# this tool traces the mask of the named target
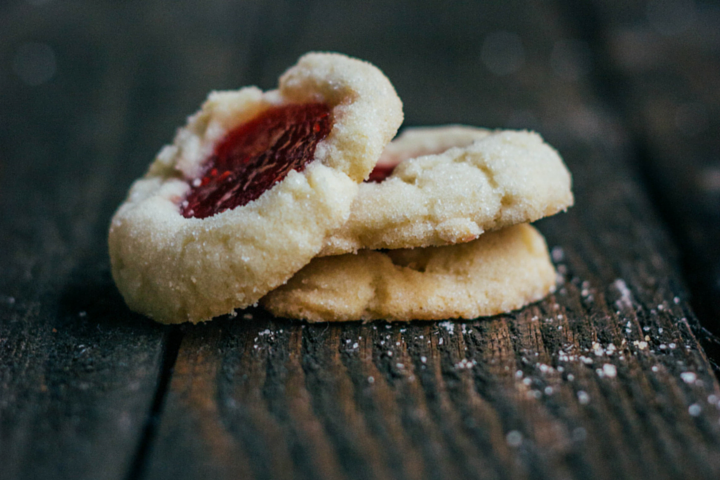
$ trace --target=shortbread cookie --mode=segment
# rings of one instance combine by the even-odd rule
[[[370,178],[381,182],[367,182],[361,185],[348,222],[328,240],[320,255],[336,255],[366,249],[389,249],[446,245],[470,241],[485,232],[520,223],[530,222],[566,209],[573,204],[570,174],[556,151],[546,144],[538,134],[525,131],[492,131],[467,127],[441,127],[437,128],[408,129],[396,140],[391,143]]]
[[[275,315],[317,322],[384,319],[399,321],[463,318],[468,319],[511,311],[542,298],[555,288],[555,274],[543,236],[530,225],[520,224],[483,235],[472,242],[450,246],[380,251],[363,250],[355,254],[317,258],[299,272],[285,285],[271,292],[260,303]]]
[[[177,134],[173,145],[163,148],[145,176],[133,184],[126,200],[113,217],[109,240],[113,277],[130,308],[163,323],[198,322],[254,304],[266,293],[287,280],[318,254],[328,234],[346,222],[359,182],[366,178],[402,121],[402,105],[389,81],[378,69],[367,63],[336,54],[307,54],[281,77],[278,90],[263,92],[252,86],[237,91],[213,92],[201,108]]]

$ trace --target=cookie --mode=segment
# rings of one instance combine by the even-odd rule
[[[542,298],[554,289],[556,276],[544,239],[536,229],[526,223],[485,234],[472,242],[449,246],[381,251],[363,250],[355,254],[317,258],[299,272],[285,285],[271,292],[260,301],[263,306],[277,316],[304,319],[313,322],[387,319],[395,321],[434,320],[453,318],[469,319],[512,311]]]
[[[387,143],[392,139],[402,121],[402,105],[389,81],[375,66],[337,54],[313,53],[304,56],[280,78],[279,90],[264,92],[254,87],[211,93],[199,112],[189,118],[187,125],[178,131],[173,144],[162,149],[144,177],[134,182],[127,198],[112,219],[109,235],[109,248],[114,280],[130,308],[163,323],[198,322],[254,304],[266,293],[287,280],[319,253],[328,234],[347,221],[358,183],[368,176]]]
[[[520,223],[530,222],[566,209],[573,204],[570,175],[559,155],[536,133],[525,131],[496,131],[455,126],[447,127],[408,129],[388,146],[370,179],[374,180],[361,185],[348,222],[328,240],[320,255],[337,255],[365,249],[389,249],[446,245],[471,241],[485,232]]]

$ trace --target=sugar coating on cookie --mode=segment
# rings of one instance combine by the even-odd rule
[[[260,303],[276,316],[304,319],[313,322],[387,319],[395,321],[436,320],[451,318],[469,319],[512,311],[542,298],[555,289],[556,275],[543,237],[535,228],[525,223],[485,234],[469,243],[440,247],[379,251],[363,250],[355,254],[317,258],[299,272],[285,285],[271,292]]]
[[[408,129],[387,147],[370,179],[377,180],[363,183],[353,204],[350,218],[346,224],[328,239],[320,255],[337,255],[366,249],[389,249],[446,245],[471,241],[485,232],[520,223],[530,222],[566,209],[572,205],[571,176],[557,152],[536,133],[525,131],[488,130],[469,127],[444,127]]]
[[[313,53],[304,56],[280,78],[279,90],[264,92],[254,87],[211,93],[199,112],[189,118],[187,125],[178,131],[173,144],[162,149],[144,177],[136,181],[111,222],[109,241],[113,278],[130,308],[163,323],[198,322],[257,303],[264,294],[283,283],[318,254],[328,234],[346,222],[359,182],[366,178],[402,121],[402,105],[389,81],[374,65],[337,54]]]

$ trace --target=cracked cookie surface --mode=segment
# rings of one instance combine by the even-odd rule
[[[365,249],[389,249],[446,245],[471,241],[485,232],[520,223],[530,222],[566,209],[573,204],[570,175],[559,155],[534,132],[480,129],[471,127],[450,126],[408,129],[389,145],[378,163],[378,169],[384,168],[389,175],[379,182],[366,182],[360,185],[348,222],[328,239],[320,255],[337,255]]]
[[[440,247],[379,251],[363,250],[355,254],[316,258],[281,287],[271,292],[260,303],[274,315],[302,319],[313,322],[387,319],[399,321],[463,318],[467,319],[498,314],[520,308],[542,298],[554,289],[556,278],[544,238],[533,226],[521,224],[485,234],[469,243]]]
[[[402,105],[389,81],[377,68],[367,63],[337,54],[312,53],[304,56],[280,78],[279,90],[264,92],[252,86],[236,91],[212,92],[198,113],[189,118],[187,125],[178,131],[174,143],[160,152],[144,177],[133,183],[127,198],[113,217],[109,234],[109,249],[114,280],[130,308],[163,323],[199,322],[254,304],[269,291],[287,280],[319,252],[328,234],[346,222],[358,185],[369,173],[402,121]],[[328,134],[304,150],[311,156],[291,168],[280,168],[282,175],[272,175],[260,191],[234,204],[225,202],[237,189],[224,189],[221,181],[243,170],[229,167],[221,173],[212,170],[224,162],[217,147],[241,128],[279,109],[314,104],[327,105],[332,124]],[[231,145],[228,162],[258,161],[259,169],[283,161],[280,154],[265,155],[255,144],[241,148]],[[305,135],[316,132],[314,118],[293,123],[293,137],[304,143]],[[262,141],[279,151],[288,151],[282,128]],[[195,190],[217,180],[219,189],[191,196]],[[196,216],[195,205],[206,208],[202,215]]]

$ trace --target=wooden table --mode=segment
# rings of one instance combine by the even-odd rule
[[[720,388],[715,375],[720,289],[720,11],[716,5],[687,1],[576,2],[549,0],[521,2],[247,1],[7,1],[0,10],[0,479],[415,478],[659,479],[720,477]],[[515,313],[471,321],[312,325],[273,318],[258,308],[198,326],[163,327],[129,311],[111,282],[106,246],[108,220],[131,184],[210,90],[253,84],[272,89],[279,74],[301,54],[312,49],[339,51],[369,60],[385,70],[405,104],[406,125],[456,124],[537,129],[561,152],[574,176],[575,208],[537,224],[547,238],[561,279],[556,294]]]

